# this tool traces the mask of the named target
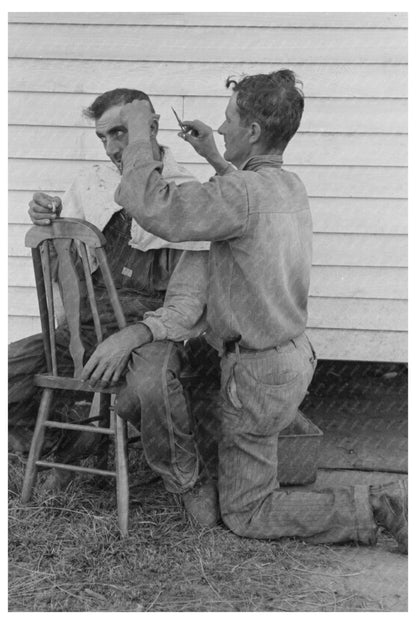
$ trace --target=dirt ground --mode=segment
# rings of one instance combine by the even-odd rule
[[[305,611],[402,612],[407,611],[407,556],[398,553],[394,540],[380,530],[377,546],[369,548],[355,545],[314,546],[298,540],[252,540],[238,538],[222,525],[202,532],[191,526],[183,511],[145,467],[131,464],[132,482],[139,474],[144,486],[132,484],[129,537],[121,541],[118,532],[113,484],[98,487],[87,479],[78,480],[65,492],[54,497],[37,491],[32,502],[24,507],[19,501],[24,463],[17,455],[9,458],[9,611],[146,611],[155,612],[214,611],[301,612]],[[407,370],[406,366],[331,362],[322,362],[301,409],[323,432],[316,482],[307,488],[359,484],[376,484],[407,477]]]
[[[344,362],[321,362],[302,408],[309,418],[324,431],[319,462],[320,468],[314,488],[352,484],[370,485],[384,483],[401,478],[407,479],[408,371],[406,365]],[[383,605],[384,610],[407,611],[408,573],[408,559],[396,551],[393,540],[381,535],[376,548],[359,547],[355,548],[339,547],[337,551],[341,567],[352,572],[338,578],[331,576],[330,585],[340,591],[358,591],[376,604]]]

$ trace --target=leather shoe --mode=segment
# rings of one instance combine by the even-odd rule
[[[370,491],[370,501],[372,505],[376,522],[392,534],[398,544],[399,551],[406,555],[408,551],[408,487],[407,482],[403,480],[398,481],[379,486],[371,486]]]
[[[217,488],[213,480],[202,482],[198,482],[193,488],[182,494],[181,497],[186,511],[192,520],[198,525],[205,528],[211,528],[218,524],[220,516]]]

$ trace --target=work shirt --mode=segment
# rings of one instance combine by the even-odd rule
[[[163,165],[154,160],[149,141],[141,140],[128,145],[123,154],[123,174],[114,198],[147,230],[170,241],[193,240],[212,240],[209,255],[207,320],[212,344],[220,350],[225,341],[241,339],[240,345],[245,348],[263,350],[284,344],[304,331],[307,318],[307,306],[312,250],[312,225],[308,199],[304,185],[296,174],[283,170],[281,157],[269,155],[251,157],[240,169],[222,176],[215,176],[205,183],[191,182],[178,186],[162,178]]]
[[[206,300],[205,293],[201,295],[200,289],[206,290],[206,281],[201,287],[201,279],[194,280],[192,275],[201,276],[201,266],[207,266],[209,243],[201,241],[196,242],[172,243],[145,231],[131,216],[114,201],[114,192],[120,180],[120,173],[112,163],[101,163],[82,170],[63,196],[62,216],[84,219],[92,223],[102,231],[106,239],[105,249],[109,266],[127,323],[131,324],[140,321],[149,314],[155,318],[145,322],[158,339],[168,338],[179,341],[202,332],[197,321],[203,316]],[[97,264],[94,253],[89,249],[89,255],[100,318],[107,334],[116,329],[112,308],[101,272],[95,271]],[[168,147],[162,147],[162,161],[168,178],[178,184],[194,179],[190,173],[175,161]],[[162,308],[170,279],[179,261],[183,277],[177,276],[169,295],[167,306]],[[82,305],[81,310],[81,321],[86,325],[93,323],[89,306]],[[58,310],[62,307],[57,303]]]

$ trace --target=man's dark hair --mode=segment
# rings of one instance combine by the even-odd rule
[[[226,88],[232,86],[233,90],[237,95],[236,101],[242,124],[246,126],[253,122],[257,122],[261,126],[263,139],[267,149],[275,148],[284,149],[299,127],[304,107],[304,97],[295,74],[291,70],[285,69],[267,74],[262,74],[247,76],[238,81],[229,76],[226,82]]]
[[[139,90],[124,88],[118,88],[104,93],[97,97],[91,105],[83,111],[84,116],[91,119],[96,120],[100,119],[103,114],[110,108],[114,106],[122,105],[133,102],[135,100],[145,100],[149,102],[152,112],[155,112],[152,102],[147,94]]]

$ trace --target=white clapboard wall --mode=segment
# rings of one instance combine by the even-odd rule
[[[176,136],[177,129],[171,106],[184,118],[199,118],[218,128],[229,96],[224,84],[226,76],[265,72],[287,67],[293,69],[302,81],[307,103],[301,127],[285,153],[285,166],[301,175],[310,197],[314,223],[314,250],[308,330],[321,359],[407,362],[407,16],[400,13],[61,13],[9,13],[9,340],[14,340],[39,330],[39,321],[30,256],[22,241],[29,222],[26,206],[34,191],[41,189],[61,195],[81,167],[106,158],[90,124],[80,113],[100,92],[122,86],[142,89],[150,95],[161,118],[160,140],[203,182],[213,170]]]

